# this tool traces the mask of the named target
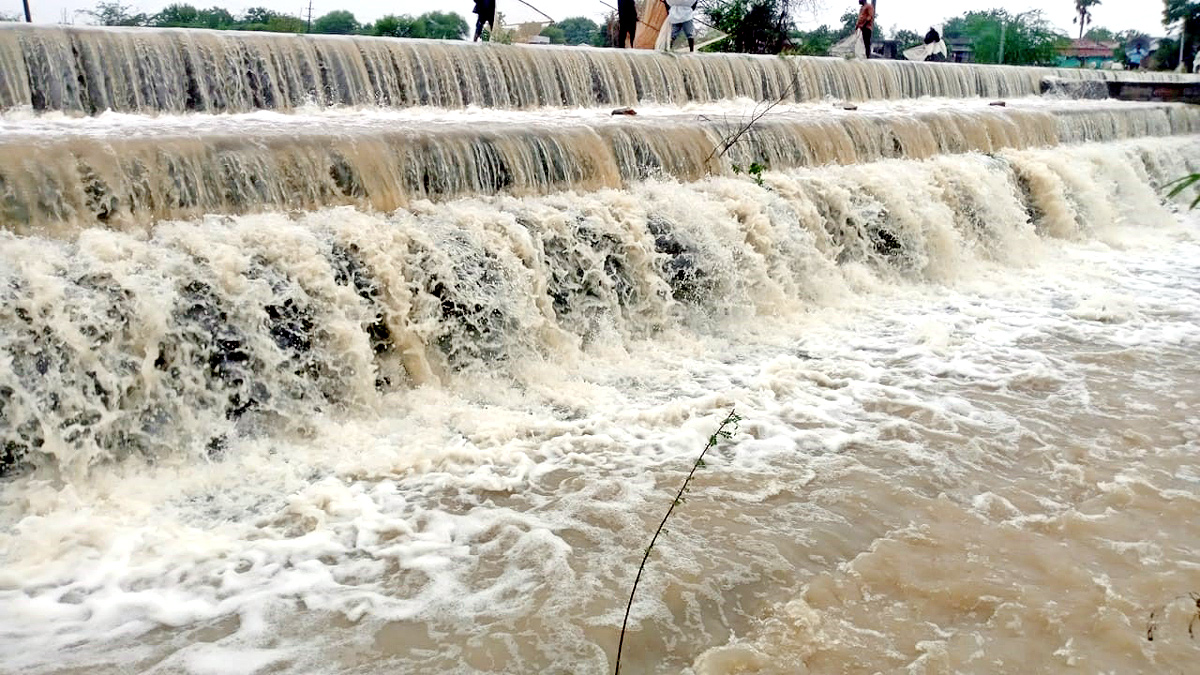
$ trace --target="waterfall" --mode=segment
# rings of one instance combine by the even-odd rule
[[[1152,188],[1196,166],[1200,140],[1146,139],[1060,149],[1013,150],[770,173],[762,187],[737,177],[716,177],[689,184],[649,179],[623,190],[527,197],[474,197],[377,216],[343,208],[295,215],[268,214],[161,224],[146,236],[91,227],[70,240],[3,234],[0,239],[0,423],[6,464],[21,458],[77,469],[113,457],[172,453],[219,454],[228,435],[258,428],[301,427],[310,412],[370,409],[381,393],[477,373],[520,373],[524,364],[557,359],[609,334],[638,339],[679,324],[702,332],[725,318],[799,311],[860,283],[864,268],[882,280],[943,281],[984,260],[1019,265],[1048,237],[1086,239],[1126,219],[1168,218]]]
[[[0,26],[0,297],[0,463],[82,468],[123,455],[219,454],[230,434],[295,427],[313,412],[369,409],[383,392],[448,382],[465,372],[515,372],[528,360],[553,359],[607,335],[642,338],[674,325],[698,326],[742,311],[784,313],[808,306],[865,269],[881,277],[944,280],[974,259],[1020,260],[1040,237],[1086,238],[1136,205],[1142,214],[1162,211],[1151,189],[1186,169],[1200,144],[1200,111],[1185,105],[1027,99],[1046,77],[1104,79],[1108,72],[732,55],[678,56],[617,50],[532,48],[428,41],[201,31]],[[637,116],[610,116],[607,105],[639,104]],[[1007,106],[989,106],[987,97],[1011,97]]]
[[[58,26],[30,27],[0,24],[0,109],[28,107],[34,110],[94,114],[109,110],[147,114],[188,112],[222,113],[267,109],[287,111],[307,106],[411,106],[512,108],[618,106],[653,102],[666,105],[734,99],[812,101],[830,97],[853,100],[935,97],[1013,97],[1039,94],[1042,79],[1110,79],[1117,75],[1107,71],[915,63],[904,61],[849,61],[827,58],[732,55],[668,55],[631,50],[534,47],[361,37],[321,36],[181,29],[104,29]],[[1172,77],[1156,73],[1119,73],[1122,78],[1139,80]]]
[[[140,228],[163,219],[348,205],[388,212],[424,199],[440,200],[475,194],[535,195],[565,189],[584,190],[625,187],[652,176],[691,180],[759,163],[774,169],[868,162],[896,158],[923,159],[946,153],[983,152],[1200,132],[1200,110],[1183,104],[1137,105],[1103,103],[1068,107],[943,106],[909,112],[784,108],[758,123],[722,154],[723,144],[749,119],[747,115],[644,115],[634,119],[604,115],[566,123],[547,115],[520,122],[431,124],[401,116],[341,120],[224,118],[158,125],[139,120],[96,131],[89,123],[48,123],[30,134],[27,121],[13,126],[0,147],[0,225],[12,231],[69,233],[84,227]]]

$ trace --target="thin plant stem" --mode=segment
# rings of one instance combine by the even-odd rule
[[[731,432],[725,429],[731,425],[736,430],[742,418],[736,414],[736,409],[731,409],[694,462],[687,476],[683,482],[675,498],[671,503],[645,551],[634,582],[626,608],[618,646],[614,675],[620,675],[621,656],[628,622],[637,588],[650,556],[660,535],[666,532],[665,527],[675,508],[685,501],[683,496],[697,470],[705,466],[703,459],[706,453],[717,445],[721,438],[731,438]]]
[[[749,132],[751,128],[775,107],[779,105],[797,90],[799,85],[799,78],[795,77],[786,89],[774,100],[765,102],[765,106],[760,111],[757,106],[751,114],[751,118],[740,126],[736,131],[722,139],[705,160],[704,164],[708,165],[713,159],[722,157]]]

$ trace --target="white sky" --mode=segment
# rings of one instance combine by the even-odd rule
[[[968,11],[1002,8],[1014,13],[1042,7],[1051,21],[1070,36],[1079,33],[1072,23],[1074,3],[1070,0],[961,0],[954,2],[927,0],[879,0],[878,24],[890,32],[894,27],[923,32],[930,25]],[[336,9],[350,9],[360,21],[371,21],[385,14],[419,14],[430,10],[457,11],[474,24],[473,0],[312,0],[314,17]],[[1117,31],[1132,28],[1157,36],[1167,33],[1161,24],[1163,0],[1105,0],[1093,10],[1093,26],[1102,26]],[[616,0],[528,0],[557,20],[580,15],[599,20],[609,11],[604,2],[614,5]],[[200,7],[221,6],[236,14],[249,7],[262,6],[288,13],[300,14],[308,0],[190,0],[190,4]],[[96,0],[30,0],[35,21],[50,23],[61,21],[64,9],[69,13],[94,6]],[[821,8],[815,15],[808,13],[800,17],[803,28],[814,28],[822,23],[837,25],[839,16],[847,10],[857,9],[857,0],[817,0]],[[518,0],[497,0],[498,11],[504,13],[507,22],[541,19],[538,14]],[[120,0],[140,11],[152,13],[171,3],[171,0]],[[0,0],[0,13],[21,14],[23,9],[20,0]],[[75,22],[86,23],[82,17]]]

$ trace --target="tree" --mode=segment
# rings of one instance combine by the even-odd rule
[[[426,37],[433,39],[454,40],[461,40],[467,35],[469,28],[467,21],[459,14],[452,12],[439,12],[435,11],[423,14],[416,19],[424,22],[425,26]]]
[[[293,33],[303,33],[306,29],[306,23],[298,17],[279,13],[273,10],[261,7],[247,9],[235,26],[238,30]]]
[[[843,37],[850,35],[856,28],[859,12],[855,10],[849,10],[841,15],[840,19],[842,26],[842,33]]]
[[[24,20],[17,15],[5,12],[0,12],[0,22],[19,22]]]
[[[704,11],[712,25],[730,37],[716,46],[719,51],[766,54],[780,52],[786,46],[789,35],[793,27],[789,14],[789,0],[714,0],[705,5]]]
[[[1177,22],[1181,24],[1184,41],[1184,64],[1188,71],[1191,71],[1194,63],[1195,47],[1195,42],[1200,32],[1200,1],[1194,0],[1164,0],[1164,12],[1163,25],[1169,27]],[[1178,65],[1178,53],[1174,59]],[[1179,45],[1176,41],[1175,46],[1178,51]]]
[[[238,23],[231,14],[223,8],[215,7],[205,10],[199,10],[189,4],[176,3],[166,7],[150,19],[149,24],[158,27],[182,27],[220,29],[229,29]]]
[[[840,39],[834,31],[827,25],[823,25],[812,31],[794,31],[789,38],[792,47],[785,53],[798,55],[819,56],[826,56],[834,44]]]
[[[151,25],[163,27],[192,27],[198,25],[199,12],[194,6],[187,4],[177,4],[168,5],[150,19]]]
[[[105,26],[146,26],[149,22],[149,17],[144,13],[133,13],[133,6],[123,4],[118,0],[113,0],[109,2],[99,2],[93,9],[85,10],[77,10],[75,14],[81,14],[91,17],[95,23]]]
[[[566,35],[564,30],[556,25],[552,24],[543,28],[539,34],[550,39],[550,44],[566,44]]]
[[[312,24],[312,32],[320,34],[339,34],[344,35],[358,33],[360,26],[353,14],[346,10],[334,10],[314,20]]]
[[[576,45],[581,44],[598,45],[600,28],[596,23],[585,17],[571,17],[558,22],[557,26],[563,30],[566,44]]]
[[[921,44],[924,42],[924,36],[913,31],[903,29],[895,31],[893,38],[901,49]]]
[[[1004,63],[1022,65],[1053,65],[1057,63],[1059,48],[1068,41],[1066,36],[1056,31],[1041,12],[1028,13],[1013,17],[1003,10],[991,10],[984,12],[970,12],[945,22],[944,36],[967,38],[973,43],[975,61],[982,63],[999,63],[1002,26],[1004,35]]]
[[[1084,36],[1087,39],[1097,42],[1108,42],[1117,41],[1117,36],[1109,29],[1102,27],[1097,27],[1089,30]]]
[[[226,9],[214,6],[208,9],[199,11],[198,20],[201,26],[205,28],[225,30],[234,27],[238,23],[232,14]]]
[[[1179,41],[1171,38],[1165,38],[1160,41],[1157,49],[1150,57],[1151,65],[1150,67],[1157,70],[1173,70],[1179,66]]]
[[[1073,19],[1073,23],[1078,23],[1080,27],[1079,39],[1082,39],[1087,25],[1091,23],[1092,17],[1090,10],[1091,7],[1101,4],[1101,0],[1074,0],[1076,17]]]

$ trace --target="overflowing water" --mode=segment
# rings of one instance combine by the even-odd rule
[[[534,108],[544,106],[607,106],[654,102],[669,104],[748,97],[757,100],[815,100],[829,96],[846,99],[941,97],[1008,97],[1038,94],[1044,77],[1099,80],[1117,77],[1108,71],[914,63],[899,61],[848,62],[830,58],[791,58],[733,55],[718,58],[668,55],[640,51],[567,48],[526,49],[451,41],[398,40],[385,38],[308,36],[173,29],[100,29],[62,26],[34,28],[0,26],[0,108],[21,107],[91,114],[108,110],[148,113],[194,111],[212,113],[268,109],[289,110],[308,105],[402,107],[420,105],[444,107]],[[1150,80],[1171,78],[1169,73],[1122,73],[1121,77]]]
[[[1073,104],[1024,99],[1001,108],[980,100],[926,102],[920,105],[864,104],[851,111],[825,105],[775,106],[769,118],[749,124],[764,107],[749,103],[694,108],[685,114],[672,109],[645,109],[635,117],[609,115],[607,111],[526,113],[503,119],[483,111],[431,121],[429,112],[414,113],[196,115],[147,121],[141,116],[115,115],[89,119],[30,120],[20,115],[0,128],[0,221],[19,231],[31,228],[63,231],[99,224],[122,229],[141,228],[153,220],[349,204],[388,212],[420,200],[479,194],[531,195],[565,189],[621,188],[655,175],[690,180],[760,164],[773,168],[863,163],[888,158],[925,158],[948,153],[978,152],[1200,132],[1200,109],[1182,104]]]
[[[716,84],[726,68],[826,69],[844,79],[859,75],[1013,83],[1041,76],[1016,69],[631,54],[371,40],[44,28],[0,31],[0,92],[19,91],[13,63],[71,48],[76,68],[98,53],[123,65],[126,111],[280,109],[233,115],[67,115],[10,109],[0,121],[0,472],[0,673],[610,673],[625,603],[645,545],[705,441],[732,408],[743,423],[711,453],[651,558],[632,611],[623,669],[646,673],[1013,672],[1188,672],[1196,651],[1187,629],[1200,583],[1193,512],[1200,475],[1200,224],[1161,196],[1165,183],[1200,167],[1196,113],[1184,106],[1015,100],[1002,109],[983,100],[865,101],[853,112],[826,104],[783,104],[711,166],[713,152],[756,107],[754,101],[644,108],[637,119],[613,118],[604,110],[293,110],[296,104],[200,106],[132,96],[152,74],[232,53],[272,55],[272,83],[310,57],[338,63],[429,63],[442,50],[460,67],[486,55],[500,70],[535,61],[543,74],[631,64],[697,69]],[[843,98],[986,92],[873,84]],[[669,88],[620,101],[725,100],[746,91],[682,97]],[[460,97],[479,83],[463,78],[427,90]],[[546,106],[532,88],[502,106]],[[32,104],[37,109],[96,112],[90,104]],[[613,73],[611,92],[644,79]],[[353,94],[320,103],[380,104]],[[55,90],[31,78],[44,102]]]

